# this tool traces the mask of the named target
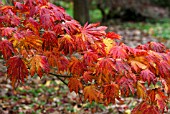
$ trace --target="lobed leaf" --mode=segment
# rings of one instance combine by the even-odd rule
[[[79,90],[82,89],[82,84],[77,78],[73,77],[69,79],[68,85],[70,92],[75,91],[77,94]]]
[[[14,53],[14,49],[12,43],[7,40],[2,40],[4,41],[0,41],[0,52],[2,52],[3,56],[4,59],[7,60],[11,57],[12,57],[13,53]]]
[[[110,49],[109,54],[110,56],[115,59],[119,58],[124,59],[128,58],[128,55],[125,49],[120,46],[114,46]]]
[[[77,76],[83,75],[84,70],[85,72],[86,67],[81,60],[77,59],[76,57],[72,57],[68,67],[69,67],[70,72],[75,75],[79,75]]]
[[[52,48],[58,48],[58,38],[56,36],[55,32],[51,31],[48,31],[44,32],[42,36],[43,40],[43,42],[42,46],[43,50],[50,50],[50,51],[54,49]]]
[[[88,71],[87,71],[85,72],[84,72],[83,76],[83,80],[87,83],[88,82],[92,82],[93,76],[92,77],[92,72]]]
[[[37,55],[36,55],[31,59],[30,64],[30,72],[31,76],[35,76],[34,75],[37,71],[38,76],[41,78],[43,74],[43,72],[48,73],[49,73],[50,70],[48,62],[45,56]]]
[[[142,70],[140,74],[140,75],[143,80],[143,81],[147,81],[148,83],[148,85],[150,85],[152,81],[153,84],[156,84],[156,78],[155,74],[150,71],[149,69],[144,69],[146,70]]]
[[[11,82],[12,82],[12,86],[15,87],[16,85],[17,84],[21,82],[25,82],[24,81],[28,76],[28,71],[27,67],[24,62],[21,58],[17,56],[14,56],[12,57],[8,60],[6,64],[7,66],[7,77],[10,78]]]
[[[108,32],[106,35],[107,38],[114,39],[121,39],[121,36],[113,32]]]
[[[99,102],[102,98],[103,100],[103,94],[96,89],[95,85],[89,85],[91,86],[86,86],[83,90],[84,95],[84,99],[87,100],[87,98],[89,102],[92,103],[92,101],[94,101]]]
[[[84,25],[85,26],[80,29],[82,36],[83,41],[86,41],[92,44],[94,44],[95,41],[101,40],[104,35],[106,34],[105,31],[107,27],[103,26],[99,26],[100,23],[89,24],[88,26],[88,23],[87,23]]]
[[[146,89],[144,85],[142,85],[138,80],[137,85],[137,95],[140,99],[141,98],[145,99],[146,97]]]
[[[105,96],[103,96],[106,100],[107,103],[105,104],[113,103],[114,105],[117,98],[118,100],[120,96],[119,93],[119,88],[118,84],[113,84],[115,83],[112,84],[104,85],[104,90],[103,95]]]

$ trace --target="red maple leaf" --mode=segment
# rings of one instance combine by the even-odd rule
[[[0,30],[2,30],[1,33],[2,36],[12,36],[12,34],[15,30],[16,32],[16,28],[10,27],[1,27]]]
[[[131,91],[133,95],[135,93],[134,84],[133,80],[123,77],[119,80],[117,80],[118,82],[119,88],[120,86],[121,94],[127,96],[130,94],[130,90]]]
[[[76,45],[75,47],[74,39],[69,35],[64,35],[58,40],[59,46],[59,50],[61,50],[65,53],[63,54],[72,54],[74,50],[75,52],[76,48]]]
[[[132,114],[160,114],[159,110],[157,109],[159,108],[153,105],[151,105],[146,102],[141,102],[139,105],[132,110]]]
[[[69,17],[65,17],[68,15],[65,13],[65,9],[61,7],[59,7],[53,4],[49,3],[48,5],[50,10],[53,12],[54,19],[58,21],[60,21],[70,19],[71,21],[71,17],[67,18]]]
[[[131,71],[131,70],[130,66],[127,64],[128,63],[120,59],[116,59],[115,62],[115,67],[116,73],[121,74],[119,75],[123,75],[128,72],[129,74]]]
[[[168,110],[168,106],[166,104],[168,101],[168,97],[164,95],[164,94],[159,88],[156,95],[156,98],[157,104],[159,108],[162,112],[163,113],[166,107],[166,110]]]
[[[128,55],[125,49],[120,46],[113,46],[110,50],[109,54],[112,58],[116,59],[119,58],[124,59],[128,58]]]
[[[55,32],[49,31],[45,31],[47,32],[44,32],[43,36],[42,34],[43,42],[42,46],[43,50],[50,50],[50,51],[54,49],[52,48],[57,48],[58,46],[58,38],[56,36]]]
[[[114,32],[108,32],[106,35],[107,38],[114,39],[121,39],[121,36],[117,34]]]
[[[88,26],[88,23],[86,23],[83,28],[80,29],[81,33],[82,33],[82,37],[83,41],[86,41],[90,43],[94,44],[95,41],[103,39],[102,38],[102,36],[106,34],[105,31],[107,27],[103,26],[99,26],[99,23],[89,24]]]
[[[68,58],[64,56],[60,56],[57,62],[57,65],[58,71],[64,71],[62,72],[68,71],[69,62]]]
[[[24,62],[21,58],[17,56],[14,56],[12,57],[8,60],[6,64],[8,68],[7,69],[8,79],[9,77],[12,82],[12,86],[15,87],[16,82],[17,84],[21,82],[24,82],[25,78],[29,77],[28,76],[28,71],[26,66]]]
[[[149,69],[144,69],[146,70],[142,70],[140,74],[140,75],[143,80],[143,81],[147,81],[148,83],[148,85],[150,85],[152,81],[153,84],[156,84],[156,78],[155,74],[150,71]]]
[[[66,21],[62,23],[62,26],[64,30],[65,30],[67,34],[72,35],[77,34],[75,33],[80,32],[80,27],[81,27],[79,23],[77,21],[73,20],[67,21],[66,19]]]
[[[149,49],[154,51],[158,52],[162,53],[160,52],[165,52],[166,47],[161,43],[153,42],[149,42],[148,45]]]
[[[160,61],[157,65],[158,70],[161,77],[164,78],[170,78],[170,64],[169,64],[165,61]]]
[[[84,63],[88,65],[89,66],[95,66],[93,65],[97,62],[98,56],[95,52],[88,50],[90,51],[86,51],[83,57],[83,59]]]
[[[40,15],[40,20],[41,26],[47,30],[50,28],[53,28],[54,26],[54,18],[48,13],[46,14],[44,14]]]
[[[97,62],[96,67],[96,75],[100,78],[98,79],[100,84],[101,81],[108,82],[110,80],[110,76],[114,76],[115,72],[114,71],[115,67],[114,60],[113,58],[102,58]]]
[[[107,104],[112,103],[114,104],[117,97],[119,100],[120,95],[119,94],[119,86],[118,85],[113,83],[114,84],[109,84],[104,86],[104,94],[103,92],[104,97],[107,101]]]
[[[6,60],[10,58],[14,52],[13,46],[12,43],[7,40],[2,40],[4,41],[0,41],[0,53],[1,51],[5,60],[6,58]]]
[[[83,76],[83,80],[87,83],[89,82],[87,81],[92,82],[93,76],[92,77],[92,72],[88,71],[86,71],[87,72],[84,72]]]

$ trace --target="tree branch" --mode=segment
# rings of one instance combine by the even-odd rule
[[[63,75],[62,75],[50,73],[48,74],[55,76],[66,85],[68,85],[62,78],[62,77],[65,78],[71,78],[73,76]]]
[[[65,78],[63,77],[67,78],[71,78],[73,76],[63,75],[62,75],[50,73],[48,74],[55,76],[66,85],[68,86],[68,85],[62,78],[62,77]],[[81,96],[82,92],[81,94],[78,90],[78,94],[80,94]]]
[[[57,77],[70,78],[73,76],[63,75],[50,73],[49,74]]]

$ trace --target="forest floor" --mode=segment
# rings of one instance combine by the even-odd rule
[[[15,90],[13,90],[10,84],[10,81],[6,79],[6,77],[0,75],[0,114],[89,114],[93,113],[100,114],[117,114],[121,113],[130,114],[130,112],[138,102],[139,104],[140,100],[137,101],[130,97],[125,99],[126,104],[122,105],[123,104],[111,105],[110,105],[106,107],[104,105],[93,102],[92,104],[85,102],[82,101],[81,96],[75,94],[74,92],[70,93],[67,87],[61,81],[56,78],[58,77],[46,76],[41,78],[43,79],[39,79],[39,77],[35,76],[34,77],[29,79],[25,84],[21,85]],[[146,42],[153,41],[160,41],[166,45],[166,46],[170,46],[170,37],[165,35],[166,37],[167,38],[162,38],[165,36],[154,35],[156,34],[154,33],[159,31],[154,29],[156,29],[155,25],[150,27],[151,28],[146,27],[146,29],[141,27],[146,26],[144,25],[134,25],[126,23],[126,24],[121,25],[109,24],[107,25],[109,26],[108,31],[113,31],[121,35],[122,37],[122,42],[132,47],[136,47],[139,44],[148,43]],[[0,69],[3,69],[3,67],[1,63],[0,65]],[[163,29],[159,28],[158,28],[160,32]]]

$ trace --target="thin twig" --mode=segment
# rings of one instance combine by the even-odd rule
[[[66,85],[69,85],[60,77],[70,78],[71,76],[66,75],[62,75],[50,73],[48,74],[55,76]]]
[[[62,78],[62,77],[65,78],[63,77],[67,78],[71,78],[73,76],[63,75],[62,75],[50,73],[48,74],[55,76],[66,85],[68,86],[68,85]],[[81,95],[83,94],[78,91],[78,94]]]
[[[73,76],[63,75],[50,73],[49,74],[57,77],[70,78]]]
[[[60,77],[56,77],[66,85],[69,85]]]

